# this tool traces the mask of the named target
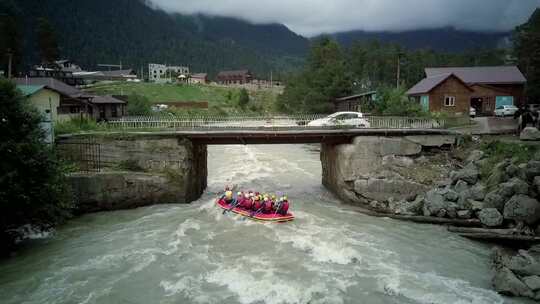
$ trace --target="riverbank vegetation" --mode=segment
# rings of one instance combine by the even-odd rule
[[[40,126],[41,118],[10,81],[0,80],[0,206],[0,254],[7,253],[23,235],[19,228],[25,225],[30,225],[35,229],[46,229],[62,221],[70,216],[73,205],[63,172],[63,165],[56,157],[53,149],[43,141],[43,132]]]

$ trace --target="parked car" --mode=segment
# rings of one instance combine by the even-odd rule
[[[370,128],[370,123],[364,118],[362,113],[358,112],[338,112],[323,118],[319,119],[309,122],[307,125],[311,127],[316,127],[339,126],[350,126],[366,128]]]
[[[476,109],[472,107],[470,107],[470,117],[474,118],[476,115]]]
[[[518,108],[516,106],[512,105],[504,105],[496,108],[494,112],[495,116],[501,116],[501,117],[514,115],[517,110],[518,112]]]

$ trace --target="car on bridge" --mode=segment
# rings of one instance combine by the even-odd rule
[[[370,128],[370,124],[366,118],[364,118],[363,114],[359,112],[337,112],[326,117],[311,121],[306,125],[309,127],[320,127],[347,126],[351,126],[361,128]]]

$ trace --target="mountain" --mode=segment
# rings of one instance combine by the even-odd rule
[[[15,4],[24,30],[23,63],[25,68],[39,61],[35,32],[37,18],[46,17],[56,30],[62,57],[71,59],[86,69],[94,69],[101,63],[121,64],[136,69],[147,66],[149,62],[189,66],[193,72],[208,72],[213,74],[222,69],[250,69],[262,78],[271,70],[277,75],[282,72],[296,68],[302,64],[309,42],[306,38],[299,36],[280,24],[257,25],[231,18],[170,14],[147,6],[143,0],[100,0],[84,1],[62,0],[15,0]]]
[[[337,33],[329,35],[345,46],[350,46],[356,41],[362,41],[377,40],[383,42],[395,43],[412,50],[421,49],[430,49],[443,52],[460,52],[478,49],[491,49],[508,45],[507,39],[511,34],[507,32],[502,32],[486,33],[457,30],[453,28],[440,28],[438,29],[415,30],[398,32],[377,32],[353,31]]]

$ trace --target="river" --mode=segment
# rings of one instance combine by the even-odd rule
[[[272,146],[209,146],[208,169],[208,188],[202,198],[189,205],[161,205],[125,211],[90,214],[72,220],[47,237],[33,241],[12,258],[0,261],[0,302],[4,304],[36,303],[348,303],[531,303],[525,300],[504,298],[491,290],[489,260],[490,246],[468,240],[447,232],[444,227],[411,223],[365,216],[342,204],[321,185],[321,169],[317,147],[308,145],[276,145]],[[235,184],[246,190],[286,192],[291,200],[296,221],[280,224],[260,224],[229,213],[225,215],[214,204],[215,195],[227,184]]]

